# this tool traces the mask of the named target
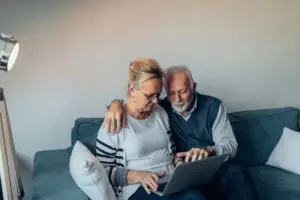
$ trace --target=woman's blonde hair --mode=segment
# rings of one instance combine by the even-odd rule
[[[129,73],[129,83],[133,84],[133,87],[139,89],[142,82],[155,78],[161,79],[162,80],[164,74],[159,64],[155,59],[151,58],[138,58],[130,62]]]

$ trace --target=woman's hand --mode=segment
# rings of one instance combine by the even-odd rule
[[[113,101],[110,106],[110,107],[106,113],[104,121],[102,125],[102,127],[104,130],[105,128],[107,133],[114,133],[112,134],[118,133],[120,132],[121,126],[121,124],[124,129],[126,122],[126,114],[123,107],[123,103],[120,101]]]
[[[141,171],[131,170],[128,173],[128,184],[135,184],[140,183],[144,188],[149,195],[152,189],[152,191],[157,191],[158,186],[158,182],[159,178],[164,176],[165,174],[165,172],[161,173],[154,173],[145,171]]]

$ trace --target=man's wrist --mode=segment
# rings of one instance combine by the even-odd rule
[[[214,146],[210,146],[206,148],[207,153],[208,151],[208,156],[215,156],[217,154],[216,151],[216,147]]]

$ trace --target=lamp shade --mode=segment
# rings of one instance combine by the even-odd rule
[[[12,36],[1,33],[0,36],[0,70],[9,71],[13,66],[17,57],[19,49],[19,42],[13,37]]]

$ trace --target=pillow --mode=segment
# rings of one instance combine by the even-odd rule
[[[97,200],[101,199],[110,200],[115,200],[117,199],[111,185],[110,184],[105,170],[97,159],[81,142],[77,141],[74,146],[71,154],[69,166],[70,172],[73,179],[80,189],[92,200]]]
[[[300,175],[300,161],[299,157],[300,147],[300,133],[287,128],[284,128],[283,133],[280,139],[276,145],[269,158],[266,164],[275,167]]]

